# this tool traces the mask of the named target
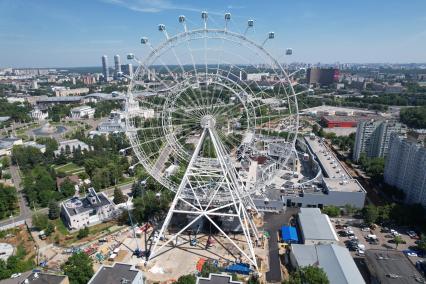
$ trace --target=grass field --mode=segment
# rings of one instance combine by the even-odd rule
[[[59,166],[58,166],[54,168],[56,172],[62,172],[68,174],[77,174],[81,173],[85,171],[84,167],[81,167],[73,163],[67,163],[67,164]]]

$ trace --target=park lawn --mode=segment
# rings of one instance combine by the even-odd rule
[[[62,172],[68,174],[72,174],[82,172],[84,171],[84,167],[81,167],[73,163],[67,163],[67,164],[59,166],[58,166],[54,168],[56,172]]]
[[[55,220],[54,219],[53,223],[55,226],[57,231],[61,233],[62,235],[66,235],[68,234],[68,230],[63,222],[61,218],[59,218]]]

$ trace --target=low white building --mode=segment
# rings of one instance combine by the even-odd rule
[[[39,144],[34,141],[28,141],[21,144],[25,147],[33,147],[39,149],[41,153],[45,153],[46,149],[46,146],[42,144]]]
[[[352,257],[349,251],[344,247],[335,244],[313,245],[291,244],[289,259],[294,268],[298,268],[310,266],[315,266],[323,269],[326,274],[330,284],[363,284],[365,282]]]
[[[71,109],[70,114],[73,119],[89,118],[93,118],[96,110],[89,106],[80,106]]]
[[[110,219],[114,216],[115,210],[115,206],[113,202],[107,198],[104,193],[97,193],[93,188],[89,188],[89,192],[86,197],[82,198],[76,197],[66,200],[61,203],[61,215],[65,224],[71,229],[79,229],[97,224]]]
[[[47,119],[49,115],[47,110],[45,111],[41,110],[37,108],[36,108],[32,110],[30,114],[32,119],[40,121],[42,120],[46,120]]]
[[[107,120],[100,123],[99,123],[97,127],[97,131],[101,134],[107,134],[115,132],[123,132],[125,128],[125,115],[123,112],[116,110],[112,110],[114,111],[111,111],[110,115]]]
[[[23,143],[22,139],[21,138],[13,137],[8,137],[0,139],[0,156],[10,156],[12,151],[13,147],[17,145],[22,145]]]
[[[81,151],[86,150],[90,151],[90,146],[83,142],[77,139],[70,139],[72,140],[68,140],[59,142],[58,150],[54,151],[55,155],[57,155],[61,154],[62,151],[67,152],[67,148],[71,154],[72,153],[79,148],[80,148]]]
[[[337,244],[339,241],[338,237],[333,227],[329,218],[327,214],[322,214],[319,208],[301,208],[298,217],[298,221],[301,233],[302,239],[304,244],[312,245],[323,244]]]

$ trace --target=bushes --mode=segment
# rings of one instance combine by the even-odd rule
[[[336,206],[331,205],[329,206],[325,206],[322,211],[323,213],[328,215],[330,217],[338,217],[340,214],[340,208]]]
[[[77,235],[77,239],[82,239],[88,236],[90,231],[89,232],[89,228],[88,227],[84,227],[84,228],[79,230]]]
[[[65,263],[61,268],[62,268],[64,272],[69,278],[70,284],[86,284],[94,274],[93,267],[92,259],[88,255],[83,252],[79,252],[72,255]]]
[[[410,127],[417,128],[426,128],[426,105],[421,107],[405,108],[400,110],[400,121],[406,124]]]
[[[17,250],[15,255],[9,257],[7,261],[1,260],[0,261],[0,280],[10,278],[11,275],[15,273],[24,272],[30,270],[34,267],[34,263],[32,259],[26,260],[25,259],[28,253],[22,245],[18,245]]]
[[[3,219],[8,217],[14,213],[18,206],[17,201],[18,201],[17,196],[17,194],[15,188],[6,186],[2,184],[0,184],[0,219]]]

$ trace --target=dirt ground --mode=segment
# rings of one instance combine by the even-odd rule
[[[118,248],[122,251],[128,251],[122,255],[121,262],[132,263],[143,271],[148,283],[159,282],[166,282],[176,280],[181,276],[195,272],[197,262],[202,258],[206,259],[217,260],[220,266],[224,266],[240,259],[246,262],[242,256],[225,237],[219,236],[214,236],[212,246],[206,250],[206,245],[208,236],[200,234],[197,238],[198,241],[196,246],[191,246],[188,236],[180,237],[175,246],[169,245],[165,246],[159,254],[146,264],[144,258],[137,258],[131,254],[138,247],[143,250],[145,250],[143,238],[134,239],[131,234],[127,234]],[[255,248],[255,253],[263,266],[267,258],[266,250],[262,247]],[[236,235],[233,239],[243,250],[248,248],[244,243],[242,235]]]
[[[36,254],[35,246],[35,242],[34,242],[25,225],[21,225],[21,226],[8,230],[5,232],[5,237],[1,238],[0,242],[11,244],[15,249],[16,250],[17,245],[22,245],[24,246],[27,253],[26,259],[30,259],[32,257]]]

